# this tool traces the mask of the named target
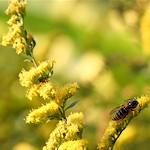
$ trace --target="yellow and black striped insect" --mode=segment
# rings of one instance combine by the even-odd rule
[[[134,107],[135,109],[138,104],[139,104],[137,100],[135,99],[129,99],[125,101],[124,104],[120,105],[120,106],[115,108],[109,113],[111,117],[112,120],[118,120],[123,119],[128,115],[129,111],[133,111]]]

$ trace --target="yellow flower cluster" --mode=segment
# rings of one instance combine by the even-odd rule
[[[24,23],[23,20],[25,13],[26,0],[9,0],[9,6],[6,11],[7,16],[9,13],[11,16],[10,20],[7,22],[9,26],[8,33],[4,36],[3,37],[2,41],[2,45],[6,46],[7,45],[12,45],[13,48],[16,49],[16,53],[18,54],[23,53],[25,52],[27,45],[27,44],[25,36],[25,32],[23,26]]]
[[[83,139],[81,140],[77,140],[64,142],[58,149],[59,150],[86,150],[87,148],[86,149],[87,140]]]
[[[83,128],[83,123],[84,125],[83,119],[83,115],[80,111],[80,113],[76,112],[77,113],[71,113],[67,118],[67,123],[66,121],[67,126],[67,130],[65,138],[66,140],[70,140],[74,139],[78,136],[77,133],[79,133]]]
[[[19,75],[19,80],[21,85],[25,87],[30,87],[31,85],[40,83],[40,81],[41,81],[48,76],[52,69],[54,65],[55,61],[51,60],[46,60],[48,61],[44,61],[40,63],[38,67],[34,68],[36,67],[32,67],[29,71],[27,71],[23,69],[22,70],[20,74]]]
[[[79,87],[77,83],[68,84],[63,87],[57,91],[55,85],[51,82],[50,78],[53,72],[53,67],[55,62],[52,60],[44,61],[38,64],[33,56],[33,49],[36,43],[35,43],[34,39],[31,34],[26,32],[24,28],[24,18],[25,14],[26,0],[9,0],[9,5],[6,11],[6,14],[11,16],[8,22],[9,27],[8,32],[5,36],[4,34],[2,41],[2,45],[6,46],[7,45],[12,45],[13,48],[16,49],[16,53],[18,54],[22,53],[28,56],[31,61],[33,62],[35,67],[30,68],[27,72],[24,68],[19,75],[19,81],[21,85],[27,88],[27,92],[26,97],[31,100],[38,95],[44,99],[50,100],[50,102],[38,108],[33,110],[27,115],[26,119],[26,123],[38,123],[49,120],[56,119],[60,120],[57,125],[57,126],[51,134],[49,140],[43,148],[43,150],[57,150],[55,149],[64,150],[85,150],[86,140],[82,140],[81,134],[82,136],[83,124],[83,113],[71,113],[66,119],[65,111],[76,104],[76,101],[66,108],[66,100],[72,97],[77,91]]]
[[[54,130],[50,135],[50,137],[47,143],[46,142],[46,146],[43,147],[43,150],[53,150],[58,149],[58,148],[63,141],[66,133],[66,120],[62,120],[58,122],[57,126]]]
[[[79,112],[80,113],[71,113],[67,118],[68,125],[69,124],[77,124],[81,129],[83,124],[84,124],[83,119],[83,113]]]
[[[55,101],[59,103],[63,103],[61,102],[64,101],[71,97],[75,94],[76,94],[77,90],[79,87],[77,83],[75,82],[76,83],[68,84],[60,89],[56,94],[55,97]]]
[[[55,87],[51,81],[50,80],[51,70],[52,72],[53,67],[55,62],[53,60],[49,60],[47,61],[41,62],[37,68],[33,67],[28,71],[22,69],[21,73],[19,75],[19,80],[21,85],[28,88],[27,93],[27,98],[31,100],[34,99],[32,98],[38,95],[38,94],[45,99],[54,98],[55,96],[55,91],[56,91]]]
[[[37,91],[41,97],[44,97],[42,98],[47,99],[55,97],[56,89],[54,85],[50,80],[49,78],[45,83],[42,83],[40,87],[39,87]]]
[[[67,120],[63,120],[59,121],[58,125],[57,126],[54,130],[50,135],[50,137],[47,143],[46,142],[46,146],[43,147],[43,150],[49,150],[62,149],[66,146],[68,145],[69,147],[69,142],[73,144],[74,145],[73,148],[79,148],[79,150],[81,149],[81,150],[85,148],[85,146],[86,142],[83,140],[78,140],[81,138],[79,133],[82,131],[83,127],[83,115],[80,111],[80,113],[73,113],[69,115],[66,119]],[[73,149],[71,148],[70,148],[71,150]]]
[[[141,110],[145,108],[149,105],[150,101],[150,97],[148,96],[140,96],[142,97],[138,98],[137,99],[139,103],[140,108]]]
[[[26,123],[38,123],[44,121],[46,119],[50,119],[58,115],[59,111],[59,107],[57,103],[53,101],[51,101],[51,102],[45,105],[44,105],[37,109],[32,110],[28,115],[26,118]]]
[[[9,5],[6,11],[6,14],[16,14],[17,12],[18,15],[22,15],[24,13],[26,5],[27,5],[26,0],[9,0]]]
[[[17,54],[24,53],[28,55],[32,55],[31,54],[35,45],[35,42],[31,34],[27,33],[25,29],[24,28],[24,22],[25,10],[26,4],[27,6],[26,0],[9,0],[9,5],[6,11],[6,14],[9,15],[10,13],[11,17],[7,23],[8,23],[9,27],[7,34],[3,36],[2,43],[2,45],[6,46],[7,45],[12,45],[13,48],[17,50],[16,51]]]

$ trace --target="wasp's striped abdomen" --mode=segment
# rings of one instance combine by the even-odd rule
[[[110,112],[111,117],[112,115],[112,120],[118,120],[123,119],[128,115],[129,111],[131,111],[138,105],[138,101],[135,99],[128,99],[130,100],[126,100],[124,104],[123,104],[118,107],[117,107]]]
[[[117,120],[122,119],[126,117],[128,113],[128,110],[124,107],[121,108],[116,112],[112,118],[113,120]]]

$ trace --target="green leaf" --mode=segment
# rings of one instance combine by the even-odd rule
[[[79,101],[80,100],[77,100],[73,102],[64,110],[66,110],[76,105]]]

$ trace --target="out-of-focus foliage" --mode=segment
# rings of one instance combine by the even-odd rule
[[[81,1],[76,0],[64,1],[59,0],[55,1],[34,1],[28,0],[27,13],[25,19],[26,29],[33,34],[37,44],[35,48],[35,56],[40,60],[44,60],[50,58],[56,60],[53,79],[60,85],[69,82],[77,81],[80,85],[80,89],[75,99],[81,100],[72,110],[83,111],[86,124],[83,135],[90,141],[88,146],[90,150],[96,150],[98,142],[104,131],[109,119],[108,112],[114,107],[126,99],[138,96],[142,94],[150,94],[150,80],[149,57],[149,52],[145,53],[143,50],[145,40],[141,42],[141,37],[150,32],[148,25],[149,15],[144,14],[144,12],[148,13],[147,8],[149,1],[135,0],[112,0],[106,1],[102,0],[88,1],[85,0]],[[25,124],[24,118],[31,108],[37,108],[43,101],[39,98],[30,102],[25,97],[25,89],[20,86],[18,82],[18,74],[23,66],[29,67],[28,62],[23,62],[24,56],[20,57],[15,54],[15,50],[8,47],[4,47],[0,46],[0,97],[0,150],[14,150],[23,149],[30,150],[41,149],[53,128],[50,124],[32,125]],[[139,150],[143,149],[148,150],[150,146],[149,140],[150,135],[145,133],[150,133],[149,109],[147,109],[133,121],[123,133],[115,145],[115,150],[130,150],[134,149]],[[4,12],[7,7],[7,1],[0,1],[0,26],[1,28],[0,39],[7,30],[6,22],[9,18],[5,16]],[[142,19],[143,15],[147,16],[147,19]],[[150,36],[148,35],[146,39],[148,42]],[[140,24],[143,25],[140,31]]]

